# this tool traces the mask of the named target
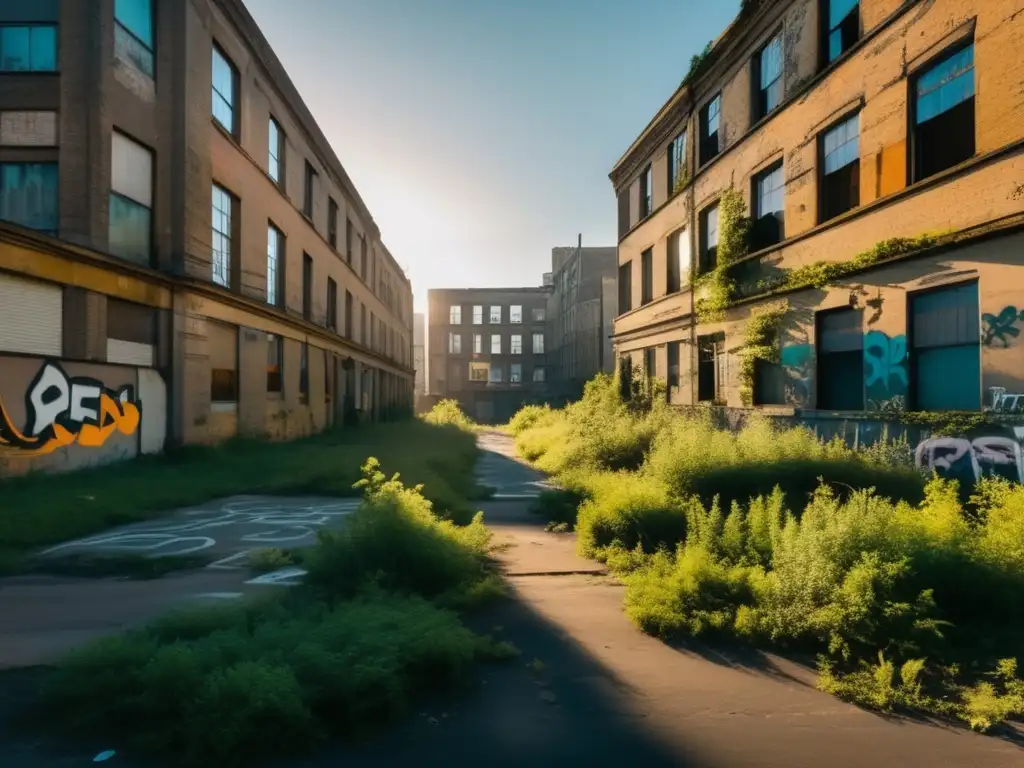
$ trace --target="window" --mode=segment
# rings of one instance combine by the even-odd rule
[[[913,80],[914,101],[912,138],[913,150],[913,180],[919,181],[975,156],[975,99],[974,46],[972,44],[946,57]]]
[[[368,346],[368,334],[367,311],[366,304],[361,304],[360,309],[360,318],[361,342],[364,347]]]
[[[346,289],[344,300],[344,325],[343,330],[345,338],[354,339],[353,326],[353,296],[351,292]],[[363,307],[363,321],[365,325],[365,307]]]
[[[965,284],[911,295],[909,299],[912,354],[913,409],[924,411],[954,410],[971,411],[981,410],[981,357],[978,283]],[[892,346],[888,356],[878,362],[889,374],[890,382],[894,377]]]
[[[473,334],[473,354],[482,354],[482,334]]]
[[[280,393],[282,390],[282,372],[281,365],[283,357],[281,337],[269,333],[267,336],[268,345],[267,372],[267,391],[270,393]]]
[[[368,254],[367,241],[365,233],[361,239],[361,265],[360,274],[365,283],[367,279],[368,261]]]
[[[346,260],[348,264],[352,265],[352,258],[354,247],[354,228],[351,220],[347,218],[346,221]]]
[[[827,63],[832,62],[841,56],[855,44],[860,35],[859,4],[858,0],[824,0],[828,11],[823,11],[822,16],[825,21],[825,39],[823,48],[827,53]]]
[[[515,334],[510,336],[510,353],[514,355],[518,355],[522,354],[522,336],[518,334]]]
[[[489,371],[489,381],[492,383],[501,383],[503,380],[503,370],[501,364],[492,364]]]
[[[215,183],[212,188],[212,282],[230,289],[232,276],[234,217],[235,197],[229,192]]]
[[[755,98],[755,121],[766,116],[776,109],[782,101],[783,93],[782,65],[783,55],[783,46],[781,34],[772,39],[755,57],[753,61],[754,69],[754,81],[757,88]]]
[[[337,222],[339,209],[337,203],[333,198],[329,197],[328,204],[328,241],[332,249],[337,250],[337,239],[338,235],[337,228]]]
[[[652,194],[653,190],[652,186],[652,166],[648,165],[643,172],[639,180],[640,188],[640,219],[646,218],[653,211]]]
[[[461,305],[450,305],[449,324],[456,325],[461,324]]]
[[[207,324],[207,334],[210,371],[210,393],[212,403],[236,403],[238,399],[238,332],[236,327],[209,320]]]
[[[0,27],[0,72],[53,72],[57,70],[57,25],[13,25]]]
[[[56,234],[58,229],[58,163],[0,163],[0,220],[8,221],[29,228]]]
[[[502,321],[502,310],[501,306],[491,306],[490,309],[489,320],[490,324],[500,324]]]
[[[512,363],[510,366],[510,375],[509,379],[510,383],[521,383],[522,379],[522,363]]]
[[[784,195],[785,191],[783,165],[781,161],[753,178],[753,215],[754,221],[750,237],[752,250],[759,250],[776,244],[784,240]]]
[[[618,195],[618,235],[621,240],[630,229],[630,191],[628,187]]]
[[[532,348],[534,354],[544,354],[544,345],[545,337],[543,333],[534,333],[532,337]]]
[[[698,337],[698,402],[722,402],[721,394],[725,385],[726,357],[724,347],[724,333],[718,333]]]
[[[274,118],[270,116],[268,124],[268,175],[280,185],[284,185],[285,138],[280,126]]]
[[[545,382],[545,366],[538,366],[533,368],[533,381],[538,383]]]
[[[501,334],[491,334],[491,354],[501,354],[501,350],[502,346],[501,341]]]
[[[682,290],[683,276],[689,274],[691,268],[690,259],[690,244],[688,234],[684,228],[671,234],[667,241],[667,293],[673,293]]]
[[[644,349],[644,372],[647,379],[652,379],[657,377],[657,364],[656,347],[649,347]]]
[[[642,279],[641,292],[641,306],[648,304],[653,300],[653,250],[649,248],[642,252],[641,257],[641,275]]]
[[[450,332],[449,335],[449,354],[461,354],[461,334]]]
[[[668,367],[667,376],[667,386],[671,389],[679,386],[679,363],[681,342],[670,342],[667,346],[667,363]]]
[[[522,305],[510,305],[510,311],[509,315],[511,324],[522,324]]]
[[[312,310],[313,259],[309,254],[303,252],[303,291],[302,310],[303,318],[308,321],[311,320]]]
[[[715,269],[717,264],[718,228],[718,204],[715,203],[704,210],[701,214],[701,223],[700,272],[705,273]]]
[[[686,177],[685,173],[686,165],[686,147],[687,135],[685,130],[669,143],[668,154],[668,191],[669,197],[681,189]]]
[[[238,88],[238,74],[234,66],[215,44],[212,51],[212,114],[215,120],[229,133],[237,138],[238,123],[236,105],[236,96]]]
[[[469,377],[470,381],[486,382],[489,377],[489,363],[469,362]]]
[[[153,160],[151,151],[115,130],[112,134],[111,175],[111,187],[108,223],[108,248],[111,254],[136,263],[149,266],[152,259],[152,230]]]
[[[532,318],[533,322],[537,323],[541,323],[545,321],[546,312],[545,308],[541,307],[536,307],[532,309]]]
[[[300,377],[299,388],[300,402],[304,403],[308,402],[308,395],[309,391],[308,384],[308,343],[302,343],[300,349]]]
[[[631,301],[632,296],[631,285],[631,261],[619,266],[618,277],[618,310],[620,315],[632,310]]]
[[[338,330],[338,310],[337,306],[338,290],[336,281],[332,278],[328,278],[327,283],[327,313],[326,324],[329,329],[336,331]]]
[[[855,115],[824,133],[822,142],[823,162],[823,176],[821,192],[821,209],[820,222],[824,222],[854,208],[859,205],[859,115]]]
[[[154,34],[152,14],[153,0],[115,0],[114,6],[115,28],[115,53],[132,63],[135,67],[150,78],[154,78]]]
[[[701,109],[699,117],[701,137],[700,150],[700,164],[705,164],[718,155],[720,151],[719,132],[721,94],[718,94]]]
[[[479,305],[474,305],[472,312],[472,321],[474,325],[481,325],[483,322],[483,306]]]
[[[845,308],[816,314],[817,359],[817,408],[823,410],[845,410],[858,411],[864,409],[864,338],[862,312],[856,309]]]
[[[314,210],[314,199],[316,184],[317,174],[308,160],[305,163],[304,191],[303,214],[309,218],[312,218]]]

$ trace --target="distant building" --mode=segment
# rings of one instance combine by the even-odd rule
[[[617,250],[615,246],[582,248],[582,235],[577,247],[557,247],[552,249],[552,291],[549,297],[547,313],[550,345],[548,356],[550,375],[549,393],[553,400],[559,402],[577,399],[582,395],[584,383],[600,372],[611,372],[615,369],[612,344],[613,322],[617,312]]]
[[[417,397],[426,393],[426,354],[425,315],[421,313],[414,313],[413,324],[413,365],[415,370],[414,387],[414,393]]]
[[[431,401],[448,397],[458,400],[464,411],[480,423],[501,423],[506,421],[525,403],[547,401],[549,375],[546,321],[547,306],[550,289],[542,287],[514,288],[438,289],[428,292],[429,373],[428,386]]]

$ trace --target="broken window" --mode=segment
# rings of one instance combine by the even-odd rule
[[[825,40],[824,47],[827,52],[827,62],[832,62],[841,56],[855,44],[859,38],[860,34],[859,0],[825,0],[822,14],[825,21]]]
[[[915,78],[913,86],[914,104],[913,146],[914,150],[914,182],[926,178],[971,158],[975,153],[975,107],[974,46],[972,44],[948,56]]]

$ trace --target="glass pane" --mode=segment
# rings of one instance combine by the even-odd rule
[[[768,44],[761,54],[760,61],[760,85],[762,89],[766,88],[780,78],[782,73],[782,42],[780,38],[775,38],[772,42]]]
[[[0,68],[4,71],[28,71],[31,65],[30,48],[30,31],[28,27],[0,27]]]
[[[31,70],[36,71],[55,71],[57,67],[57,45],[56,26],[40,26],[31,28]]]
[[[856,9],[859,4],[858,0],[830,0],[829,7],[829,28],[833,29],[839,25],[850,13]]]
[[[973,60],[974,49],[972,45],[941,62],[920,77],[917,84],[916,123],[923,123],[947,111],[975,95]]]
[[[718,211],[717,206],[708,211],[706,217],[706,240],[708,248],[717,246],[718,242],[717,233]]]
[[[147,266],[151,264],[151,211],[146,207],[112,192],[110,199],[108,234],[108,246],[111,254]]]
[[[56,163],[27,164],[0,164],[0,220],[8,221],[30,228],[55,233],[58,229],[58,167]]]
[[[153,46],[152,0],[115,0],[115,19],[151,50]]]
[[[832,173],[858,160],[859,156],[859,115],[856,115],[843,123],[827,132],[824,137],[824,174]]]

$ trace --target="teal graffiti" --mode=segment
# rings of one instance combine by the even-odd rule
[[[813,346],[809,344],[783,346],[780,352],[780,363],[786,373],[787,379],[787,401],[796,405],[804,405],[808,402],[813,384],[813,373],[814,353]]]
[[[1004,348],[1009,347],[1011,338],[1015,339],[1020,336],[1021,330],[1017,326],[1018,322],[1024,322],[1024,310],[1018,311],[1017,306],[1005,306],[997,315],[982,313],[983,333],[983,343],[987,346],[991,346],[998,339]]]
[[[890,337],[882,331],[869,331],[864,338],[865,390],[868,410],[886,411],[903,408],[909,390],[909,377],[907,365],[907,340],[905,335]]]

